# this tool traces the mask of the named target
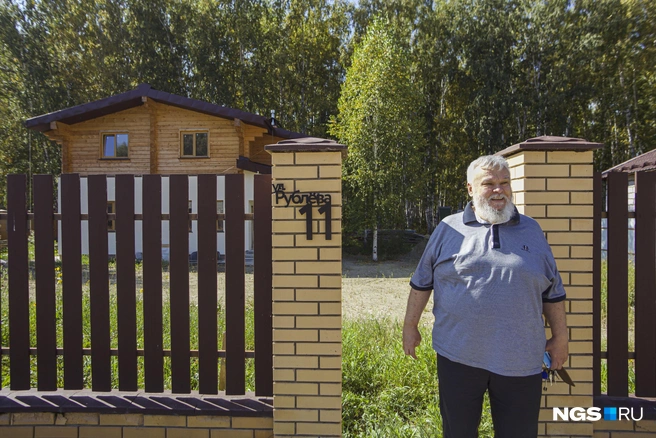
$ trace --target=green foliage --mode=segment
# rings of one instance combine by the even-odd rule
[[[430,330],[426,326],[421,329],[424,340],[417,351],[418,361],[404,355],[401,343],[401,324],[385,320],[366,319],[343,322],[343,432],[345,437],[431,437],[442,436],[437,387],[436,357],[430,342]],[[479,432],[480,437],[492,437],[493,433],[487,398],[486,405]]]
[[[398,230],[385,230],[378,233],[378,251],[381,260],[388,259],[394,259],[412,250],[415,244],[408,240],[404,231]],[[351,234],[343,235],[343,239],[342,248],[345,253],[355,255],[368,255],[372,253],[373,239],[369,231],[367,240],[365,240],[363,234]]]
[[[349,153],[344,164],[345,197],[349,206],[345,212],[349,226],[383,227],[388,228],[405,227],[405,205],[416,198],[416,192],[423,175],[420,164],[421,151],[424,146],[424,130],[421,118],[421,96],[414,81],[408,53],[398,42],[393,24],[383,19],[377,19],[370,26],[362,42],[355,47],[351,66],[348,70],[339,101],[339,115],[335,120],[330,131],[340,142],[349,145]],[[365,212],[363,217],[357,211]]]

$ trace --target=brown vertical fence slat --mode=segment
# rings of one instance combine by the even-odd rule
[[[37,348],[37,388],[41,391],[53,391],[57,389],[56,343],[55,280],[54,245],[53,218],[53,177],[49,175],[35,175],[33,184],[34,202],[35,263],[36,275],[36,326]]]
[[[63,307],[64,389],[83,389],[82,331],[82,282],[81,259],[81,227],[80,214],[81,210],[80,191],[80,176],[76,174],[62,174],[61,179],[62,272],[63,288]]]
[[[9,285],[9,322],[10,370],[10,386],[12,390],[30,389],[29,325],[29,299],[28,266],[26,187],[26,175],[9,175],[7,186],[7,210]]]
[[[163,392],[163,353],[162,280],[161,235],[162,231],[161,218],[161,175],[143,175],[142,195],[143,205],[143,289],[144,355],[145,389],[148,392]]]
[[[198,175],[198,255],[197,259],[198,275],[198,298],[199,318],[198,325],[199,347],[199,391],[203,394],[218,394],[218,356],[217,349],[218,345],[217,326],[217,231],[216,220],[217,206],[217,179],[216,175]]]
[[[620,172],[609,172],[608,177],[608,245],[607,266],[613,269],[607,269],[607,284],[608,310],[607,321],[608,357],[607,361],[608,379],[608,394],[612,396],[628,396],[628,262],[627,258],[628,238],[628,201],[627,196],[628,178],[626,173]]]
[[[640,397],[656,397],[656,247],[656,172],[636,172],[635,188],[636,186],[635,265],[635,352],[636,356],[635,363],[636,395]]]
[[[171,359],[172,392],[177,393],[190,393],[190,329],[189,306],[189,261],[188,194],[188,175],[171,175],[169,179],[170,200],[169,204],[170,232],[170,285]]]
[[[88,179],[89,237],[90,305],[92,386],[93,391],[111,391],[111,386],[110,331],[108,268],[108,254],[107,185],[106,175],[89,175]]]
[[[255,392],[257,396],[273,396],[272,330],[272,230],[271,175],[256,175],[254,183],[254,286],[255,340]]]
[[[595,172],[593,179],[593,286],[593,395],[601,395],[601,225],[602,199],[602,188],[601,173]]]
[[[117,175],[115,179],[116,219],[116,259],[117,281],[118,343],[118,355],[119,389],[123,391],[137,391],[137,358],[136,325],[135,268],[135,261],[134,190],[134,175]]]
[[[244,179],[242,174],[225,175],[225,208],[226,216],[225,220],[226,252],[225,268],[226,272],[226,395],[232,395],[244,394],[245,390],[245,260],[245,251],[244,236],[245,232],[244,215]]]

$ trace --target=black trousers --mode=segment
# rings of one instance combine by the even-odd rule
[[[512,377],[502,376],[483,369],[472,367],[454,362],[437,354],[440,403],[440,410],[443,420],[444,438],[477,438],[485,391],[489,391],[491,410],[496,438],[535,438],[537,434],[542,386],[541,374],[524,377]]]

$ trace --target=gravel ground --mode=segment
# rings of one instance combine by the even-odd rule
[[[386,318],[396,321],[403,321],[409,290],[409,280],[414,271],[423,251],[423,244],[415,248],[409,253],[394,260],[389,260],[373,262],[370,257],[360,256],[343,256],[343,315],[344,319],[373,318]],[[421,319],[422,324],[432,324],[432,296]]]
[[[420,245],[407,254],[396,259],[373,262],[370,256],[356,256],[344,255],[343,260],[343,277],[342,281],[343,315],[344,319],[377,318],[385,318],[401,322],[404,318],[409,289],[409,280],[414,271],[423,251],[423,245]],[[422,318],[422,324],[432,324],[432,297]],[[246,293],[247,299],[251,298],[253,293],[253,274],[246,274]],[[223,300],[223,292],[225,288],[225,277],[221,272],[218,276],[219,301]],[[191,299],[195,301],[196,277],[192,272],[190,276]]]
[[[343,261],[342,295],[343,299],[343,318],[348,319],[371,318],[385,318],[397,321],[403,321],[409,290],[409,280],[421,255],[421,250],[417,256],[414,251],[396,260],[388,260],[376,262],[371,262],[370,257],[360,256],[344,256]],[[190,273],[190,297],[192,301],[196,301],[197,279],[195,273]],[[219,272],[218,277],[219,302],[224,300],[225,280],[225,274]],[[253,274],[246,274],[246,294],[247,300],[253,297]],[[428,314],[422,318],[422,323],[432,322],[432,315]],[[427,307],[429,314],[432,307],[432,298]],[[168,275],[164,274],[164,284],[168,282]]]

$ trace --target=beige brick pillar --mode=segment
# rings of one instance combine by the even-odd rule
[[[341,436],[341,274],[341,214],[342,208],[341,179],[342,154],[346,153],[346,147],[329,140],[314,138],[283,141],[265,148],[272,155],[273,211],[273,275],[274,433],[276,437],[291,436]],[[332,206],[330,210],[332,234],[331,239],[327,238],[327,213],[325,206],[329,197]],[[311,204],[312,219],[309,225],[313,236],[308,236],[308,199]]]
[[[533,217],[539,222],[553,251],[567,294],[566,307],[570,341],[569,346],[570,355],[566,367],[577,386],[572,387],[561,381],[548,386],[543,395],[539,432],[540,436],[593,436],[593,423],[553,421],[552,407],[591,407],[593,402],[592,371],[593,307],[592,303],[593,211],[593,150],[602,146],[585,140],[562,137],[538,137],[510,147],[499,153],[507,158],[511,168],[512,186],[516,205],[520,213]],[[547,337],[551,336],[547,327]]]

